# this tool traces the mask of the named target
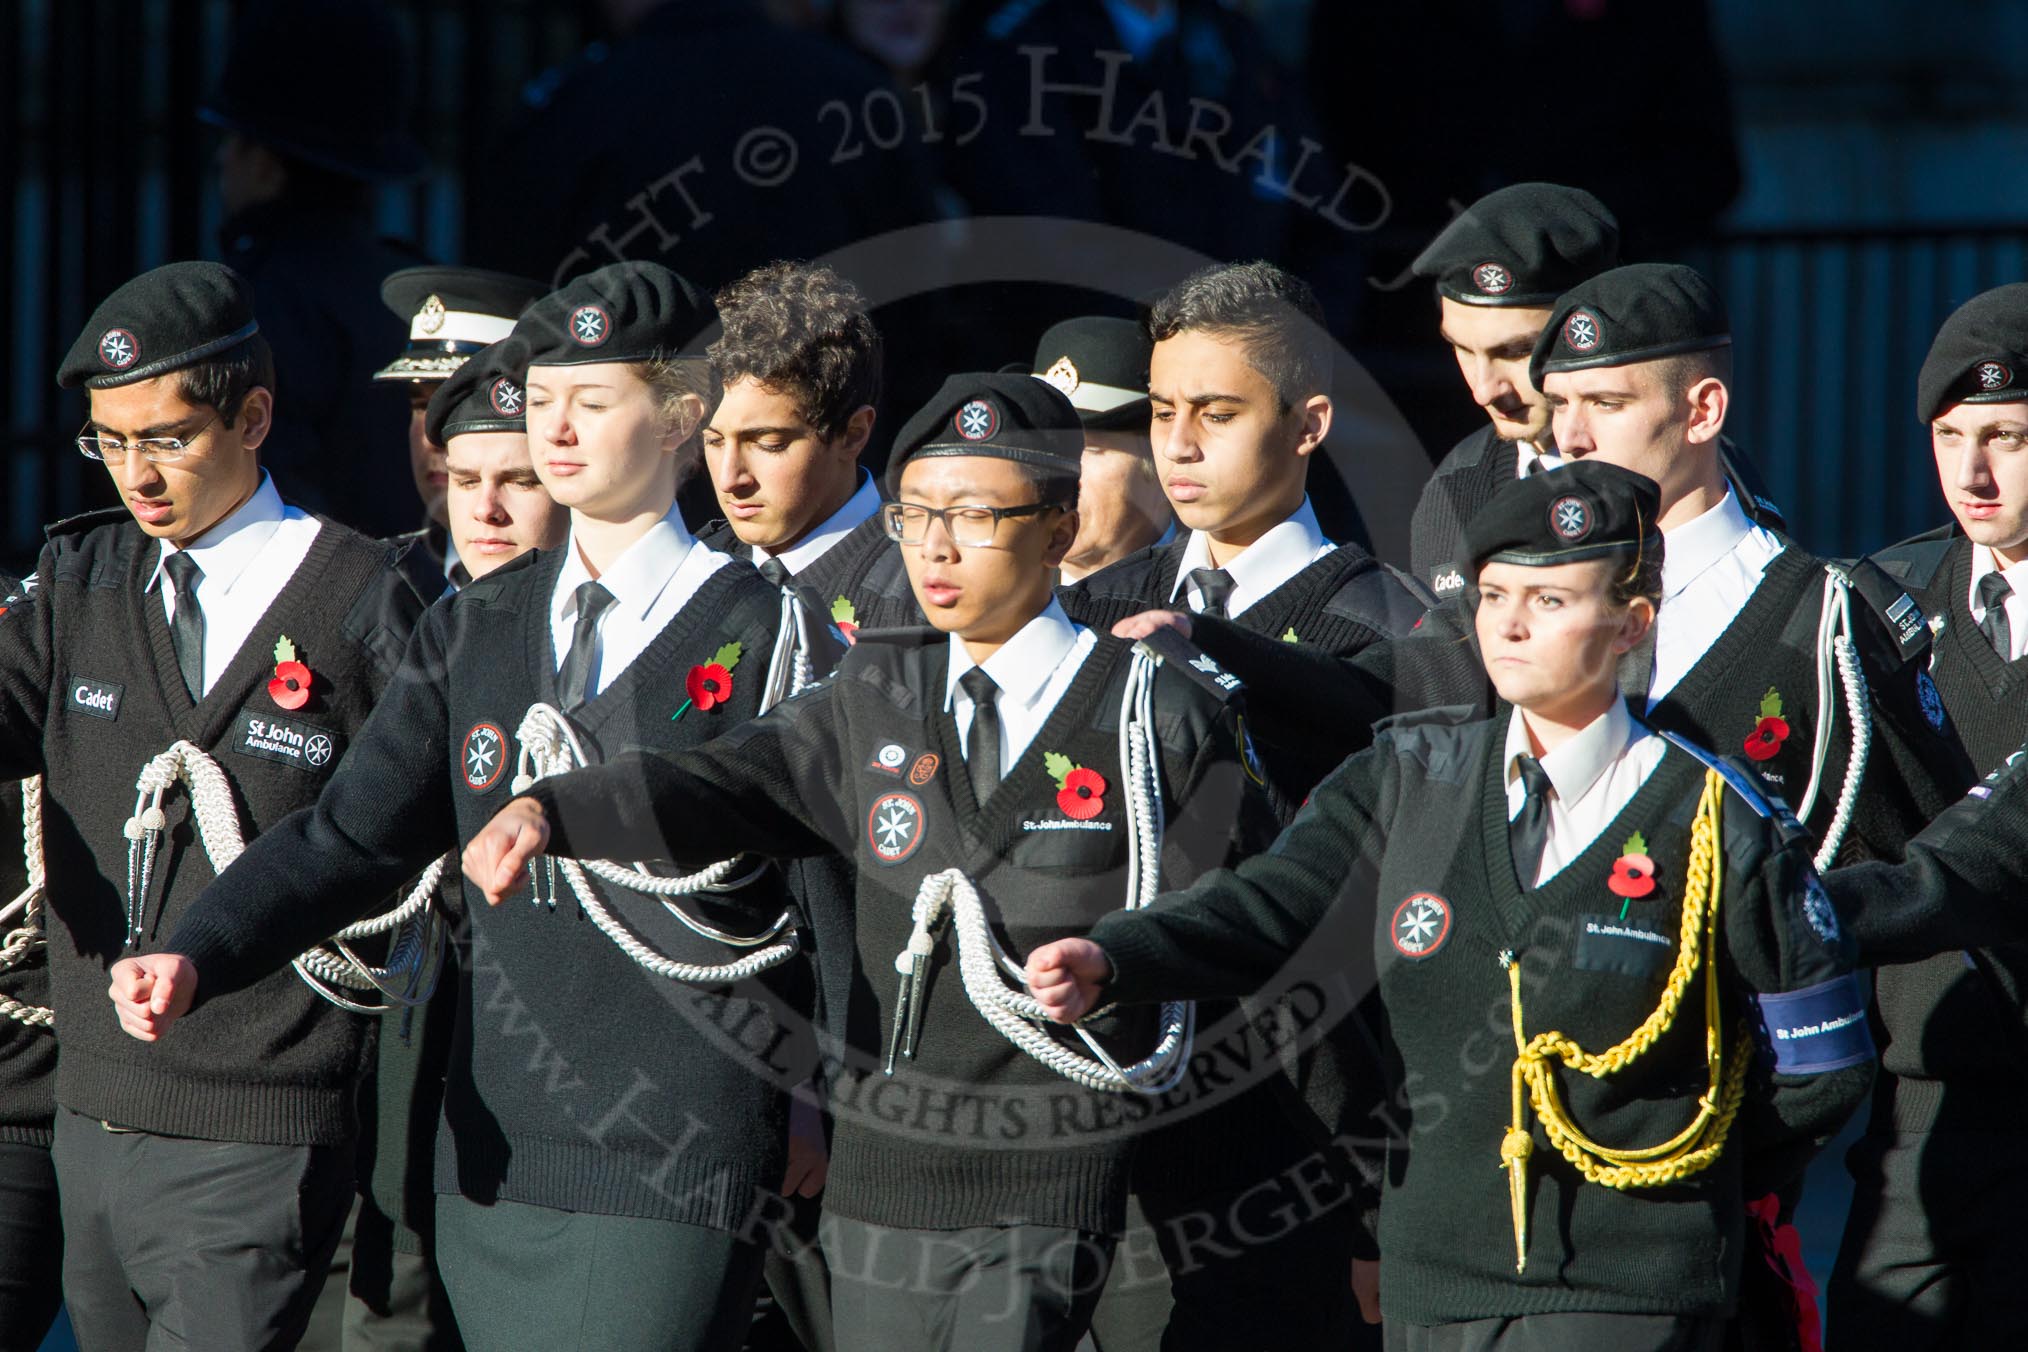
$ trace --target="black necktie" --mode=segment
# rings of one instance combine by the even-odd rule
[[[1000,781],[1001,719],[996,705],[997,683],[981,668],[975,666],[960,677],[959,684],[973,704],[972,718],[966,739],[966,757],[969,776],[976,804],[984,805]]]
[[[176,603],[170,627],[173,645],[183,682],[193,700],[201,700],[204,690],[204,617],[196,596],[196,588],[203,571],[185,551],[170,553],[163,561],[163,568],[175,589]]]
[[[1547,839],[1549,823],[1549,798],[1553,788],[1549,778],[1537,759],[1530,756],[1521,756],[1516,763],[1526,796],[1520,811],[1510,823],[1510,843],[1515,872],[1524,891],[1535,888]]]
[[[2011,628],[2004,601],[2014,593],[2011,585],[1999,572],[1993,571],[1981,576],[1977,588],[1978,597],[1985,613],[1979,625],[1979,629],[2003,661],[2011,661]]]
[[[1198,591],[1201,601],[1198,613],[1217,618],[1227,618],[1227,602],[1236,585],[1228,572],[1221,568],[1191,569],[1188,575],[1188,583]]]
[[[591,677],[597,645],[598,620],[615,599],[598,581],[586,581],[575,591],[576,617],[571,643],[558,676],[558,688],[566,710],[574,709],[591,697]]]
[[[770,556],[758,565],[758,571],[765,580],[777,589],[786,588],[792,575],[789,569],[778,557]]]

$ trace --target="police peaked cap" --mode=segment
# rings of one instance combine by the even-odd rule
[[[94,311],[58,369],[60,387],[102,389],[139,382],[204,362],[246,341],[258,332],[249,283],[231,268],[213,262],[176,262],[153,269],[119,286]]]
[[[526,349],[511,336],[486,347],[466,361],[438,387],[430,399],[424,422],[428,438],[441,445],[460,434],[485,432],[526,432],[526,395],[523,383],[527,363]]]
[[[384,304],[409,326],[409,342],[398,358],[375,374],[375,381],[441,381],[482,348],[508,336],[522,312],[548,289],[542,283],[510,274],[465,267],[427,266],[400,270],[388,276],[380,286]]]
[[[1669,356],[1730,346],[1730,320],[1714,286],[1697,270],[1678,264],[1642,263],[1618,267],[1577,285],[1557,300],[1550,321],[1538,339],[1530,361],[1531,380],[1540,390],[1544,374],[1639,363]]]
[[[529,365],[562,366],[596,363],[704,358],[704,345],[717,321],[712,299],[669,268],[652,262],[628,261],[608,265],[576,278],[530,305],[513,330],[527,347]]]
[[[1619,227],[1612,213],[1593,195],[1580,189],[1545,183],[1521,183],[1487,194],[1457,217],[1417,256],[1411,267],[1417,276],[1433,280],[1440,295],[1461,303],[1488,306],[1550,306],[1568,289],[1619,264]]]
[[[1068,319],[1049,328],[1038,344],[1031,374],[1062,391],[1077,410],[1084,427],[1095,430],[1148,430],[1151,412],[1147,383],[1153,343],[1143,324],[1126,319],[1093,316]]]
[[[934,397],[899,430],[885,476],[890,495],[898,492],[903,469],[910,460],[938,456],[975,456],[1004,459],[1073,477],[1080,472],[1084,444],[1083,425],[1068,397],[1052,385],[1022,373],[969,373],[950,376]]]
[[[1947,408],[1958,403],[2028,402],[2028,283],[2012,283],[1983,292],[1957,309],[1941,326],[1921,368],[1917,383],[1917,418],[1924,423],[1932,422]]]
[[[1474,575],[1488,562],[1505,562],[1528,566],[1552,566],[1626,553],[1659,553],[1663,543],[1657,526],[1660,494],[1658,484],[1646,477],[1590,457],[1568,461],[1562,468],[1506,483],[1464,526],[1462,550]]]

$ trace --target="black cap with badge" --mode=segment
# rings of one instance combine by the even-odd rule
[[[177,262],[157,267],[121,285],[98,306],[59,367],[58,384],[62,387],[110,388],[146,380],[209,360],[252,338],[258,331],[249,283],[231,268],[213,262]]]
[[[479,351],[461,365],[431,396],[426,415],[426,431],[430,440],[442,446],[452,437],[469,433],[526,431],[526,394],[522,383],[527,364],[526,347],[510,336]]]
[[[467,267],[427,266],[400,270],[386,277],[380,288],[385,305],[409,325],[409,342],[399,357],[374,375],[376,381],[441,381],[482,348],[507,336],[524,310],[547,291],[542,283],[515,275]]]
[[[1731,345],[1729,316],[1714,286],[1696,270],[1679,264],[1643,263],[1621,266],[1580,284],[1559,298],[1531,356],[1530,377],[1538,390],[1546,373],[1621,366]]]
[[[1507,483],[1464,527],[1462,549],[1474,576],[1489,561],[1536,567],[1578,562],[1623,553],[1659,556],[1663,545],[1658,526],[1660,487],[1649,478],[1602,461],[1588,458],[1572,460],[1556,470]]]
[[[1917,384],[1917,417],[1923,423],[1933,422],[1950,406],[1960,403],[2028,402],[2028,283],[2012,283],[1983,292],[1959,307],[1941,326],[1921,368]]]
[[[1475,202],[1440,232],[1411,265],[1416,275],[1434,280],[1439,295],[1461,303],[1489,306],[1548,306],[1572,286],[1618,265],[1619,227],[1611,212],[1593,195],[1580,189],[1545,183],[1522,183],[1499,189]]]
[[[1144,325],[1135,321],[1109,317],[1089,316],[1065,320],[1051,327],[1038,343],[1032,375],[1062,391],[1077,410],[1084,427],[1094,430],[1148,430],[1151,416],[1148,380],[1153,343]]]
[[[578,277],[536,301],[518,320],[513,333],[526,344],[530,365],[553,366],[679,359],[705,360],[704,346],[716,324],[716,311],[711,299],[674,271],[653,262],[630,261],[611,264]]]
[[[1083,427],[1076,409],[1060,390],[1029,375],[1016,373],[969,373],[950,376],[934,397],[901,428],[894,443],[886,473],[888,492],[897,494],[903,469],[910,460],[938,456],[974,456],[1005,459],[1076,478],[1080,471],[1084,446]]]

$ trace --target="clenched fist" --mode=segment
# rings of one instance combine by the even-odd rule
[[[545,851],[551,832],[541,807],[530,799],[516,799],[500,810],[465,847],[462,856],[463,871],[468,880],[481,890],[489,905],[498,906],[517,885],[528,862]]]
[[[192,1006],[197,984],[197,971],[193,964],[179,954],[161,953],[119,960],[112,969],[109,993],[123,1029],[132,1036],[147,1043],[157,1040]]]
[[[1074,1023],[1097,1005],[1102,988],[1112,975],[1111,964],[1102,947],[1088,940],[1075,938],[1055,941],[1031,951],[1024,972],[1031,993],[1057,1022]]]

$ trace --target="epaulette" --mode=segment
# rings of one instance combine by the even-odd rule
[[[1459,726],[1483,719],[1486,715],[1477,705],[1455,704],[1405,711],[1384,717],[1373,724],[1374,733],[1405,730],[1433,726]]]
[[[543,555],[543,551],[530,549],[467,583],[456,595],[470,598],[489,605],[504,588],[505,580],[524,570],[534,567]]]
[[[54,541],[58,536],[80,535],[102,526],[115,525],[132,519],[130,514],[124,507],[114,507],[94,510],[63,519],[49,525],[45,529],[45,538]]]
[[[929,647],[948,638],[947,634],[930,626],[897,626],[884,628],[857,630],[853,647],[872,644],[895,647],[901,649]]]
[[[1781,509],[1765,495],[1757,468],[1729,436],[1721,435],[1718,450],[1721,466],[1728,481],[1748,518],[1762,527],[1781,533],[1788,532],[1785,516]]]
[[[1853,592],[1880,616],[1896,645],[1900,661],[1906,663],[1920,655],[1928,648],[1931,638],[1927,617],[1909,589],[1892,578],[1875,563],[1862,559],[1846,570]]]
[[[1931,586],[1958,537],[1958,527],[1948,525],[1887,547],[1866,557],[1889,577],[1914,591],[1925,591]]]
[[[1244,683],[1235,675],[1227,671],[1213,658],[1194,645],[1174,628],[1164,625],[1136,642],[1135,648],[1148,652],[1164,666],[1174,669],[1209,692],[1222,702],[1231,700],[1244,692]]]

